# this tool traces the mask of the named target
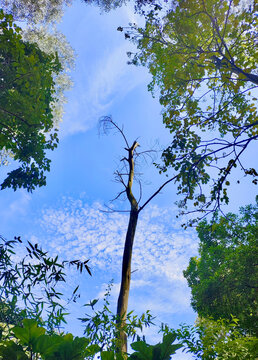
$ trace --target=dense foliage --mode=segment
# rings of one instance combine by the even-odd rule
[[[0,151],[2,156],[9,155],[21,166],[10,172],[1,184],[1,190],[10,187],[15,190],[22,187],[30,191],[34,190],[36,186],[46,185],[46,179],[44,172],[50,170],[50,161],[47,157],[46,152],[55,148],[58,142],[57,131],[53,120],[52,105],[55,100],[55,77],[61,70],[61,65],[57,55],[47,54],[40,50],[37,45],[22,40],[21,29],[14,24],[11,15],[5,15],[1,9],[0,14],[0,118]]]
[[[5,12],[12,14],[15,20],[20,20],[35,24],[36,23],[52,23],[60,19],[63,14],[63,9],[65,5],[71,5],[71,0],[42,0],[38,1],[26,0],[1,0],[1,6]]]
[[[257,171],[245,165],[242,159],[246,150],[258,136],[258,122],[255,93],[258,83],[254,42],[257,35],[256,29],[255,3],[249,1],[244,3],[240,0],[209,0],[201,1],[180,0],[175,3],[167,14],[158,6],[147,14],[145,28],[138,28],[136,23],[129,28],[118,27],[118,30],[125,32],[126,38],[132,38],[139,50],[135,55],[131,54],[131,63],[147,66],[152,76],[152,81],[149,85],[149,89],[155,96],[157,88],[159,90],[160,102],[163,107],[163,122],[172,134],[171,144],[163,153],[163,165],[159,166],[161,172],[172,168],[178,175],[176,179],[178,191],[181,199],[178,203],[184,209],[191,200],[195,207],[205,213],[221,208],[221,203],[228,203],[229,199],[227,191],[231,174],[234,181],[236,167],[243,171],[245,175],[250,175],[254,184],[257,183]],[[205,184],[210,184],[210,192],[205,191],[209,188]]]
[[[253,360],[258,356],[258,352],[257,348],[258,342],[258,338],[245,334],[244,336],[239,329],[237,318],[232,317],[231,321],[222,319],[216,321],[210,318],[206,318],[198,319],[194,326],[184,324],[178,329],[170,329],[166,326],[163,325],[161,330],[165,333],[172,332],[183,345],[183,352],[191,353],[193,359],[212,360]]]
[[[26,360],[39,359],[46,360],[82,360],[91,358],[99,352],[100,348],[96,345],[89,345],[90,340],[84,337],[75,337],[71,334],[46,334],[46,330],[42,327],[39,327],[36,321],[31,319],[24,319],[22,325],[13,327],[10,332],[9,339],[5,340],[0,339],[0,360],[7,360],[13,359]],[[151,345],[147,344],[143,341],[138,341],[131,344],[132,349],[135,350],[129,357],[112,351],[102,351],[100,355],[102,360],[123,360],[127,359],[136,360],[169,360],[176,350],[180,348],[180,344],[171,345],[176,340],[176,335],[170,333],[163,335],[163,341],[155,345]]]
[[[24,319],[21,326],[16,326],[11,329],[7,340],[0,339],[0,357],[2,360],[13,359],[27,360],[40,358],[46,360],[69,360],[67,359],[83,360],[87,356],[93,355],[100,350],[95,346],[88,346],[89,342],[86,338],[73,337],[73,334],[46,334],[46,329],[39,327],[36,321],[32,319]]]
[[[108,12],[129,3],[133,3],[135,7],[135,11],[138,12],[142,11],[142,8],[144,8],[147,6],[153,5],[158,3],[159,5],[161,1],[158,0],[154,2],[153,0],[131,0],[133,1],[127,0],[82,0],[87,4],[94,5],[98,6],[101,10],[102,11]]]
[[[232,315],[239,319],[239,326],[244,332],[257,334],[257,277],[258,275],[257,268],[258,246],[257,248],[258,230],[258,207],[250,205],[240,210],[240,215],[230,214],[225,217],[217,218],[209,223],[205,220],[198,225],[197,230],[200,241],[199,250],[199,257],[191,258],[187,269],[184,273],[192,292],[192,306],[197,311],[199,316],[204,317],[212,316],[216,320],[222,318],[230,320]]]

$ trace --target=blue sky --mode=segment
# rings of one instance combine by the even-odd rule
[[[87,274],[83,277],[72,272],[68,282],[68,289],[81,283],[82,303],[103,296],[106,285],[110,280],[114,279],[111,303],[114,311],[119,288],[122,250],[128,218],[128,213],[106,214],[100,211],[121,189],[119,185],[113,181],[113,175],[120,158],[124,156],[124,145],[119,135],[98,136],[97,124],[100,117],[104,115],[111,115],[116,122],[123,126],[131,144],[137,137],[143,151],[153,146],[157,140],[163,145],[169,144],[169,135],[162,124],[158,99],[152,97],[146,88],[150,78],[145,68],[128,66],[126,52],[133,49],[131,45],[116,28],[136,20],[131,7],[123,8],[108,14],[100,14],[98,9],[84,5],[78,1],[71,7],[66,10],[63,20],[59,27],[65,34],[77,54],[75,70],[72,75],[74,87],[67,95],[68,100],[63,121],[60,125],[60,146],[50,155],[52,160],[51,171],[47,177],[47,186],[36,190],[32,195],[22,190],[16,191],[7,190],[0,192],[0,202],[1,232],[7,239],[19,234],[24,239],[39,243],[53,255],[57,254],[64,259],[89,259],[93,275],[91,279]],[[174,204],[176,197],[175,187],[171,184],[141,213],[136,235],[132,268],[137,271],[133,273],[129,307],[139,313],[149,309],[157,318],[156,323],[163,321],[174,327],[183,322],[194,323],[195,315],[190,306],[190,292],[181,272],[186,268],[190,257],[197,255],[198,241],[194,230],[183,230],[180,226],[181,220],[176,219],[177,209]],[[155,169],[147,164],[142,164],[144,196],[146,200],[164,180]],[[243,187],[231,190],[233,195],[230,210],[236,211],[239,206],[254,201],[255,188],[249,185],[248,191],[244,191],[246,185],[243,178]],[[71,319],[83,315],[83,308],[78,304],[72,307]],[[80,324],[72,320],[70,324],[73,332],[81,334]],[[152,331],[148,330],[150,342],[158,339],[155,335],[157,328]],[[173,358],[182,360],[192,358],[185,354],[178,354]],[[127,204],[118,203],[117,207],[125,208]],[[252,148],[249,157],[255,153]]]

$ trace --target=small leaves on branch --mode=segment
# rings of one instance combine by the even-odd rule
[[[245,155],[251,147],[252,143],[258,139],[258,126],[257,107],[254,96],[258,83],[256,56],[253,44],[257,36],[255,10],[255,5],[250,3],[250,6],[244,5],[239,1],[219,1],[180,0],[175,2],[167,13],[157,8],[145,13],[146,25],[142,28],[132,27],[118,27],[121,31],[137,45],[138,51],[132,58],[130,54],[130,64],[147,66],[152,76],[152,80],[148,87],[154,96],[158,88],[163,113],[163,122],[172,135],[171,144],[163,151],[162,163],[157,166],[161,173],[170,170],[176,177],[179,199],[178,204],[183,213],[195,213],[200,212],[202,216],[222,209],[222,205],[229,202],[227,191],[229,177],[240,176],[235,170],[236,167],[246,175],[255,176],[251,183],[256,184],[258,180],[255,172],[250,173],[245,164]],[[199,200],[201,195],[205,195],[205,202]],[[193,210],[189,210],[189,204],[193,204]]]
[[[21,311],[17,306],[18,302],[20,307],[24,306],[24,316],[31,317],[53,330],[53,327],[59,327],[61,323],[65,321],[65,306],[62,298],[63,294],[58,289],[59,284],[66,281],[66,275],[65,271],[66,265],[75,266],[81,273],[84,269],[91,275],[90,269],[88,265],[89,260],[83,261],[76,260],[72,261],[59,261],[58,256],[52,257],[48,255],[48,252],[43,251],[39,245],[27,241],[27,244],[19,249],[19,253],[25,254],[17,260],[16,247],[23,244],[20,236],[8,241],[1,237],[0,238],[0,304],[6,304],[14,309],[14,313],[18,316]],[[71,298],[67,300],[67,304],[71,301],[75,302],[80,297],[77,286],[72,293]],[[41,320],[44,313],[45,321]]]
[[[84,268],[87,272],[88,272],[91,277],[92,275],[92,274],[90,270],[90,267],[86,264],[90,261],[89,260],[83,261],[78,260],[74,260],[69,262],[70,265],[76,265],[77,270],[79,270],[81,274]]]

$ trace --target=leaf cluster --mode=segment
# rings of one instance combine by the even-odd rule
[[[90,339],[83,337],[75,337],[71,334],[46,334],[45,328],[39,326],[35,320],[31,319],[24,319],[21,326],[16,326],[11,329],[7,340],[0,338],[0,360],[30,360],[34,359],[51,360],[82,360],[92,358],[101,350],[98,345],[90,345]],[[137,341],[131,345],[134,351],[129,357],[124,354],[120,354],[113,351],[101,351],[101,360],[123,360],[127,359],[136,360],[169,360],[176,350],[180,348],[180,344],[171,345],[175,341],[176,337],[170,333],[163,335],[163,341],[155,345],[151,345],[147,344],[143,341]]]
[[[96,354],[99,350],[98,346],[89,346],[89,340],[83,337],[75,337],[71,334],[60,335],[54,334],[46,334],[46,330],[42,327],[39,327],[36,321],[32,319],[24,319],[21,326],[16,326],[11,329],[9,339],[0,341],[0,359],[5,360],[19,360],[39,359],[39,355],[41,360],[82,360],[89,356]]]
[[[57,130],[53,121],[52,105],[55,101],[55,77],[62,69],[60,62],[57,55],[47,54],[40,50],[36,44],[27,42],[22,40],[22,30],[13,23],[12,15],[4,14],[1,9],[0,14],[0,134],[0,152],[6,152],[11,154],[13,159],[21,165],[10,172],[1,184],[1,189],[10,188],[16,189],[22,187],[31,192],[35,187],[45,185],[46,179],[44,172],[50,170],[50,161],[46,156],[46,151],[56,149],[58,142]]]
[[[112,313],[110,309],[110,304],[109,299],[112,286],[111,282],[107,288],[103,301],[104,303],[102,309],[98,310],[94,310],[94,308],[99,301],[98,299],[93,299],[90,303],[83,305],[90,308],[94,311],[93,314],[88,314],[80,319],[85,325],[84,335],[91,340],[91,344],[98,344],[102,351],[116,351],[119,347],[119,340],[118,333],[122,329],[131,340],[140,339],[138,331],[142,332],[144,327],[148,327],[153,324],[153,319],[154,319],[148,310],[140,316],[135,315],[131,310],[126,316],[126,321],[121,324],[121,321],[118,321],[119,316]]]
[[[149,345],[144,342],[145,341],[140,341],[132,344],[131,346],[134,351],[135,349],[135,352],[131,354],[130,358],[133,360],[167,360],[171,359],[171,354],[175,354],[176,350],[177,350],[183,346],[180,344],[173,344],[173,343],[176,339],[176,335],[172,334],[173,333],[163,334],[163,339],[162,343],[159,343],[155,345]]]
[[[23,0],[4,0],[1,4],[5,12],[10,13],[16,20],[23,21],[34,25],[40,23],[44,24],[53,23],[61,19],[63,13],[63,9],[65,5],[69,5],[73,2],[70,0],[43,0],[39,1]]]
[[[232,315],[239,319],[239,326],[243,332],[251,333],[257,335],[257,285],[256,280],[258,275],[257,270],[257,263],[258,249],[257,245],[258,231],[258,210],[257,205],[249,205],[240,210],[240,215],[230,214],[225,217],[215,219],[209,223],[205,220],[200,223],[197,228],[198,234],[200,240],[199,251],[199,257],[191,257],[188,267],[183,273],[192,291],[192,305],[200,317],[213,317],[215,321],[221,318],[230,320]]]
[[[179,329],[171,329],[166,325],[162,325],[161,331],[165,334],[170,333],[177,337],[178,341],[183,344],[183,352],[190,353],[193,355],[193,359],[212,360],[251,360],[256,358],[258,354],[257,351],[258,338],[247,334],[242,334],[239,330],[238,319],[232,316],[230,320],[221,319],[216,321],[211,318],[198,318],[196,323],[194,326],[182,324]]]
[[[105,351],[101,352],[101,360],[123,360],[127,359],[132,360],[171,360],[171,355],[175,354],[176,350],[177,350],[183,346],[180,344],[172,344],[176,339],[176,335],[169,333],[163,335],[162,342],[155,345],[151,345],[147,344],[144,340],[135,342],[131,344],[132,349],[135,350],[133,353],[128,356],[123,355],[119,353],[118,354],[113,351]]]
[[[84,262],[74,261],[59,261],[58,256],[54,257],[49,256],[47,252],[43,251],[38,245],[28,242],[26,248],[22,248],[22,240],[18,237],[8,241],[1,237],[0,250],[0,295],[1,321],[6,324],[19,324],[24,317],[30,317],[45,325],[51,331],[60,326],[62,322],[65,322],[65,309],[63,295],[58,289],[58,285],[66,281],[65,267],[69,266],[74,266],[82,272],[83,268],[89,273],[88,261]],[[68,301],[76,301],[79,296],[77,286],[73,292],[71,297]],[[20,254],[25,251],[25,255],[19,258],[16,254],[16,249],[18,245]],[[20,311],[17,304],[25,309]]]
[[[252,141],[257,140],[258,134],[258,122],[255,92],[258,85],[256,57],[254,43],[257,36],[256,28],[255,5],[245,6],[238,0],[230,1],[200,0],[179,0],[166,15],[157,9],[146,14],[146,24],[144,28],[139,28],[135,24],[128,28],[118,28],[136,43],[139,51],[131,58],[130,63],[147,67],[152,75],[152,81],[149,85],[149,89],[155,96],[158,90],[160,102],[163,107],[163,122],[172,135],[171,144],[164,150],[162,158],[163,164],[158,166],[160,172],[166,172],[170,167],[178,175],[176,181],[179,195],[183,198],[178,203],[184,210],[189,202],[197,209],[205,213],[219,209],[222,203],[228,204],[229,199],[227,191],[229,184],[228,178],[236,166],[247,175],[251,175],[253,182],[256,183],[257,172],[253,167],[251,173],[242,161],[242,156]],[[206,184],[210,184],[210,191],[206,192],[207,188]]]

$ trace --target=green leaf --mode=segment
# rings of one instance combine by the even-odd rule
[[[3,360],[29,360],[29,358],[26,353],[22,346],[17,344],[13,341],[4,341],[0,346],[0,356],[2,359]]]
[[[169,360],[171,355],[175,353],[176,351],[177,350],[183,346],[180,344],[171,345],[175,340],[176,339],[176,335],[171,333],[168,334],[163,336],[163,342],[160,344],[159,344],[161,352],[160,353],[160,360]]]
[[[24,319],[23,322],[23,328],[19,327],[16,327],[12,328],[12,330],[16,338],[18,338],[20,342],[22,345],[26,345],[32,348],[33,350],[33,348],[36,343],[38,338],[45,333],[45,329],[41,327],[38,327],[37,322],[37,321],[30,319]]]
[[[136,352],[131,354],[130,358],[132,359],[146,360],[152,359],[153,353],[153,347],[147,344],[143,341],[138,341],[131,344],[132,349],[136,351]]]
[[[55,352],[63,341],[63,339],[61,336],[55,335],[49,336],[51,335],[41,335],[37,340],[35,343],[33,348],[35,352],[36,352],[44,356],[46,356]]]
[[[116,354],[112,351],[102,351],[101,354],[101,360],[116,360],[115,355]]]

